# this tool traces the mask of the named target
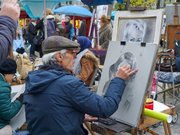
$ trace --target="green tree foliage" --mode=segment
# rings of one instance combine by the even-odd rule
[[[130,6],[133,7],[146,7],[148,9],[152,9],[156,7],[156,0],[130,0]]]
[[[135,7],[146,7],[148,9],[152,9],[156,8],[156,4],[157,0],[124,0],[124,2],[122,3],[116,3],[114,7],[115,10],[127,10],[125,9],[129,7],[127,7],[127,2],[130,1],[130,5],[128,6]]]
[[[126,8],[127,0],[123,0],[125,1],[122,3],[116,3],[114,7],[115,10],[126,10]]]
[[[114,10],[125,10],[125,3],[121,4],[122,3],[116,3],[114,8],[116,9]]]
[[[144,6],[143,3],[144,5],[144,0],[130,0],[130,6],[133,7],[137,7]]]

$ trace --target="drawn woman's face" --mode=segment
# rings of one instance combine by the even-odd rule
[[[123,55],[118,59],[120,59],[119,64],[117,68],[118,71],[119,69],[119,68],[125,65],[129,66],[131,69],[136,69],[136,60],[134,56],[131,52],[125,52],[127,53],[123,53],[125,54]],[[130,77],[132,78],[130,79],[132,79],[136,76],[134,75]]]
[[[132,65],[129,63],[131,62],[129,62],[125,59],[119,64],[117,69],[119,70],[119,68],[125,65],[130,66],[128,67],[132,68]]]
[[[126,52],[122,57],[121,55],[122,62],[119,63],[118,68],[118,69],[123,66],[126,65],[130,67],[131,68],[135,68],[134,65],[135,67],[134,61],[135,63],[135,59],[133,55],[134,54],[132,54],[128,52]]]
[[[142,42],[143,40],[144,33],[145,29],[144,23],[141,22],[137,20],[138,21],[131,21],[126,24],[126,28],[125,32],[126,30],[125,39],[126,41],[135,42]]]
[[[119,69],[121,67],[125,65],[126,65],[133,69],[136,69],[136,60],[134,55],[130,52],[127,52],[125,53],[119,57],[119,59],[112,65],[111,66],[109,72],[109,78],[111,78],[111,79],[115,77],[116,73]]]

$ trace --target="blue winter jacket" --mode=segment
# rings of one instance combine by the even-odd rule
[[[16,34],[17,23],[12,19],[6,16],[0,16],[0,64],[4,61],[8,54],[10,49],[11,44],[12,46],[13,40],[15,38]]]
[[[92,92],[86,87],[82,81],[71,74],[62,69],[58,68],[54,69],[52,68],[47,70],[42,69],[29,73],[26,84],[26,88],[24,96],[24,100],[26,112],[26,116],[29,132],[30,130],[30,135],[83,135],[85,134],[82,129],[81,126],[84,120],[84,115],[87,114],[98,117],[108,117],[116,111],[125,87],[125,81],[119,78],[116,78],[112,80],[108,89],[104,97],[98,95]]]

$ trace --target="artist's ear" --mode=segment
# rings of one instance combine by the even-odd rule
[[[60,63],[61,63],[63,59],[63,57],[61,53],[59,52],[55,54],[55,58],[59,64]]]

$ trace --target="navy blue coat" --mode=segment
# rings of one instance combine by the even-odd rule
[[[60,69],[53,69],[45,70],[41,69],[30,73],[27,78],[26,87],[24,98],[25,107],[26,111],[26,116],[29,132],[30,130],[30,135],[85,135],[81,127],[84,120],[84,115],[87,114],[98,117],[108,117],[116,111],[125,87],[125,81],[119,78],[116,78],[112,80],[108,89],[104,97],[98,95],[90,91],[84,84],[81,80],[70,74],[64,70],[59,68]]]
[[[12,19],[10,17],[4,16],[0,16],[0,65],[7,57],[7,56],[9,53],[10,48],[13,42],[14,37],[15,39],[16,33],[17,23]]]

